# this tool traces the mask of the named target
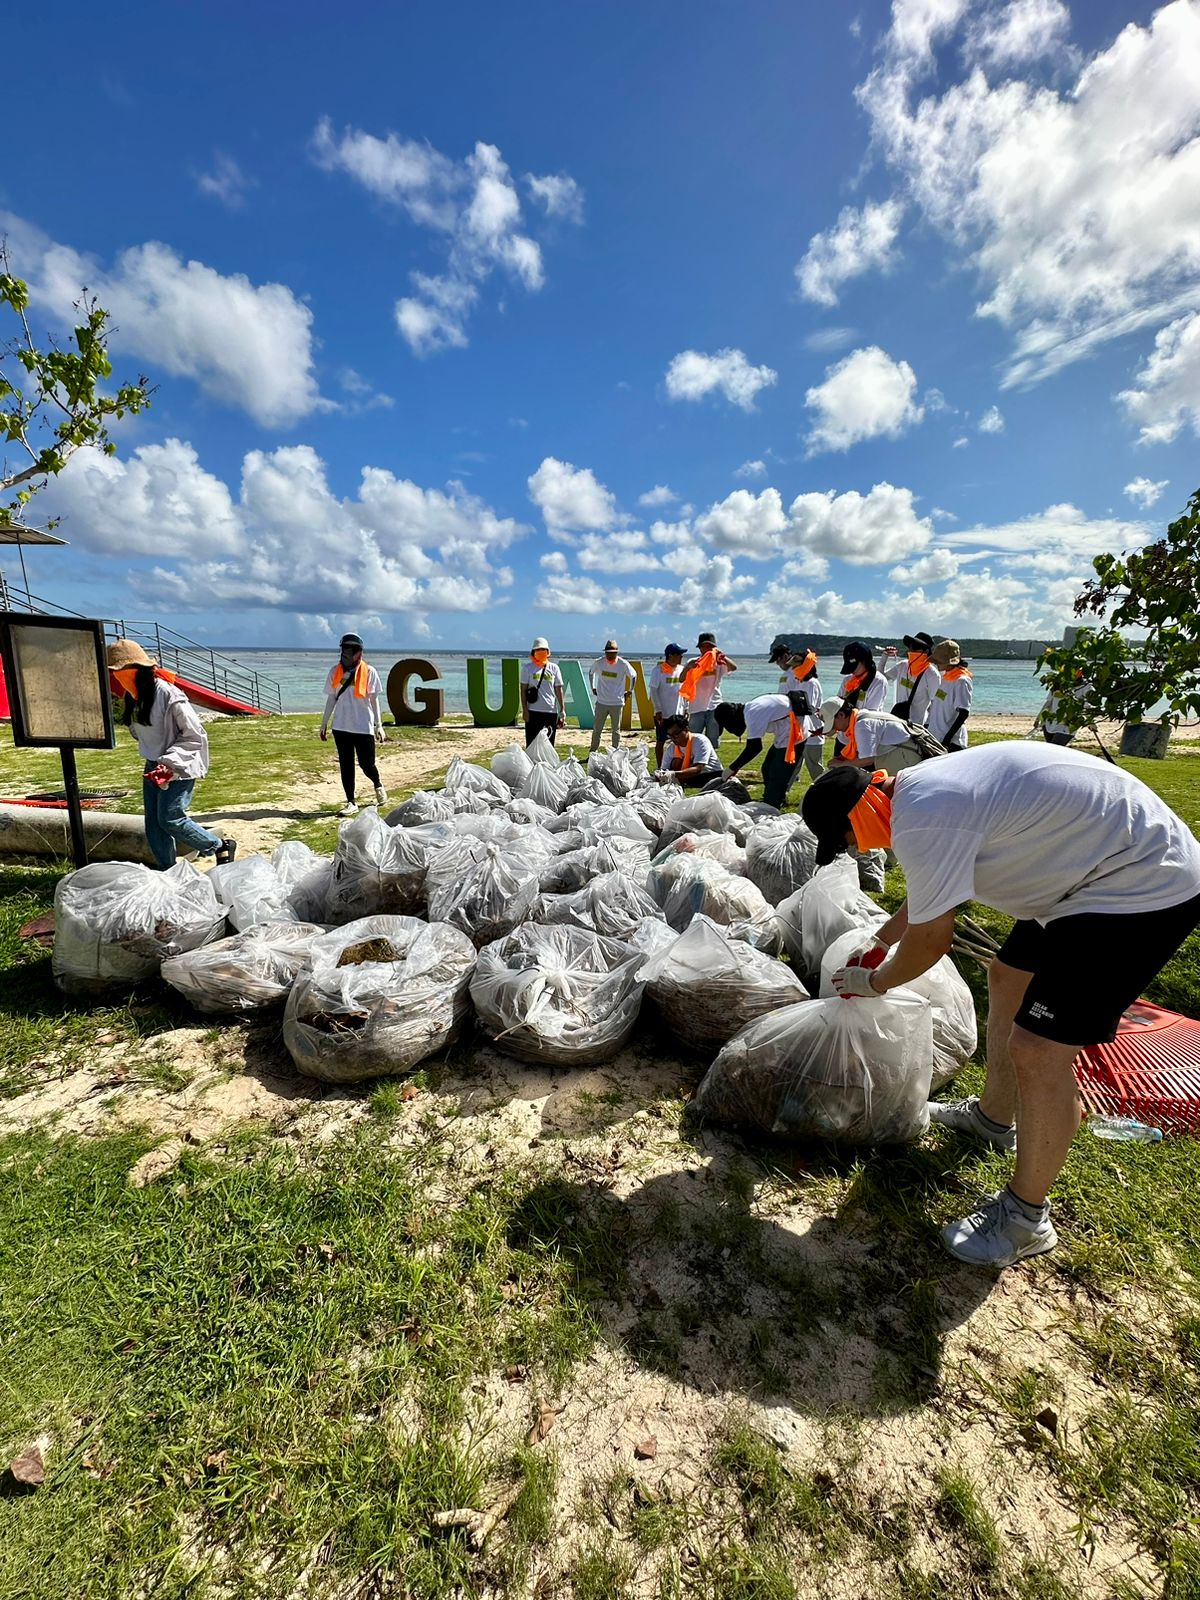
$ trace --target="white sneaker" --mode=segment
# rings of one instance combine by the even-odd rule
[[[928,1108],[931,1121],[989,1145],[996,1150],[1014,1154],[1017,1144],[1017,1134],[1015,1124],[1002,1128],[984,1118],[979,1109],[979,1097],[970,1096],[962,1100],[945,1102],[930,1101]]]
[[[341,817],[347,818],[355,816],[358,812],[358,808],[356,803],[352,801],[347,801],[337,814]]]
[[[375,785],[374,792],[377,805],[382,806],[388,802],[388,792],[381,782],[380,784]]]
[[[1055,1228],[1049,1218],[1049,1207],[1044,1205],[1038,1220],[1032,1220],[1005,1188],[973,1214],[950,1223],[940,1231],[943,1243],[951,1255],[966,1263],[1003,1269],[1023,1259],[1051,1251],[1058,1242]]]

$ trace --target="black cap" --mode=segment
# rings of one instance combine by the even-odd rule
[[[723,701],[713,708],[713,716],[719,728],[724,732],[728,732],[740,737],[745,734],[746,729],[744,704],[740,703]]]
[[[849,815],[869,786],[871,775],[864,769],[849,763],[842,763],[834,766],[814,782],[806,792],[801,803],[801,812],[804,823],[817,838],[816,866],[826,865],[846,849],[846,835],[849,830]]]
[[[343,635],[340,641],[340,646],[352,646],[363,647],[363,641],[361,637],[355,633],[350,632]]]
[[[697,648],[703,647],[705,644],[716,645],[716,640],[715,633],[707,632],[702,632],[698,635]]]
[[[931,635],[926,632],[919,632],[914,635],[903,635],[903,642],[906,648],[911,651],[929,653],[933,647],[933,640]]]
[[[864,641],[852,641],[843,646],[843,662],[847,663],[852,660],[873,660],[874,656],[869,646]]]

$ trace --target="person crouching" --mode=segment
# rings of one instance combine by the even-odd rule
[[[663,719],[664,758],[660,758],[658,769],[654,775],[657,782],[677,784],[686,787],[701,787],[723,776],[722,765],[711,740],[704,734],[690,732],[688,715],[675,713]]]

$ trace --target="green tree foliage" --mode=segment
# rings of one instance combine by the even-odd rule
[[[1072,644],[1045,651],[1041,680],[1059,700],[1055,718],[1075,730],[1101,720],[1136,722],[1161,701],[1165,701],[1164,722],[1200,717],[1200,489],[1192,497],[1185,514],[1168,526],[1165,537],[1131,555],[1102,554],[1093,560],[1095,574],[1075,599],[1075,615],[1103,617],[1103,625],[1080,627]]]
[[[0,310],[15,319],[16,329],[0,346],[0,441],[6,453],[0,464],[0,496],[15,491],[6,502],[0,501],[0,525],[18,524],[25,505],[50,477],[60,473],[76,450],[88,445],[112,456],[117,449],[107,433],[110,420],[137,413],[147,406],[152,391],[145,377],[119,385],[114,393],[103,387],[113,372],[108,356],[109,314],[85,293],[75,307],[80,320],[73,333],[73,348],[61,349],[51,341],[44,351],[35,344],[28,318],[29,293],[26,283],[11,273],[7,248],[0,240]],[[17,464],[7,458],[11,449]]]

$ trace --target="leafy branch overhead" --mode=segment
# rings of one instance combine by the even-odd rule
[[[1081,626],[1071,645],[1046,650],[1041,680],[1058,699],[1057,719],[1075,730],[1101,720],[1137,722],[1162,701],[1166,707],[1159,715],[1163,721],[1200,717],[1200,489],[1192,496],[1186,513],[1168,526],[1165,537],[1131,555],[1101,554],[1092,561],[1095,574],[1075,599],[1075,615],[1105,618],[1102,627]]]
[[[16,329],[0,347],[0,440],[6,453],[0,463],[0,494],[17,491],[0,509],[0,525],[15,523],[31,497],[64,468],[77,449],[89,446],[114,455],[117,448],[108,435],[108,423],[145,409],[153,390],[144,375],[109,392],[101,387],[113,375],[108,353],[109,313],[86,295],[74,305],[81,320],[74,329],[73,348],[60,349],[52,340],[44,351],[35,344],[28,317],[29,295],[27,284],[11,273],[7,246],[0,240],[0,307],[15,317]]]

